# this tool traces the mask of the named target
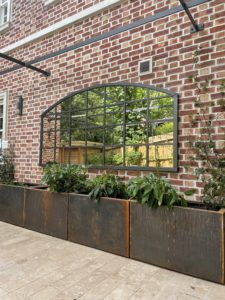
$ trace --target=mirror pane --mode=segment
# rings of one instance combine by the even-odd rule
[[[62,163],[86,164],[94,166],[135,167],[143,168],[148,167],[172,168],[174,161],[174,133],[175,135],[174,116],[174,103],[176,99],[163,91],[159,91],[153,88],[141,86],[123,85],[112,85],[110,86],[98,87],[77,93],[73,96],[69,96],[60,102],[53,108],[45,113],[43,119],[43,130],[42,139],[43,147],[42,155],[43,163],[52,160]],[[2,125],[0,117],[0,130]]]

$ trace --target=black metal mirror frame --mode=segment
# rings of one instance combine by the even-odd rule
[[[85,152],[85,165],[88,165],[89,168],[127,170],[148,170],[152,171],[157,170],[165,172],[177,172],[178,166],[178,150],[177,146],[178,142],[178,95],[175,93],[164,89],[146,85],[130,83],[112,83],[110,84],[100,85],[96,85],[92,87],[80,90],[70,94],[57,102],[46,110],[41,116],[40,148],[39,157],[39,165],[44,166],[46,162],[43,162],[44,136],[44,120],[53,109],[57,110],[56,108],[64,102],[69,100],[69,103],[71,103],[72,98],[77,95],[82,94],[86,92],[86,96],[85,111],[87,116],[89,108],[88,107],[88,93],[99,88],[105,89],[104,96],[104,120],[105,118],[105,111],[108,106],[106,104],[106,88],[115,87],[123,87],[126,94],[127,88],[138,87],[147,89],[148,93],[147,99],[140,100],[142,101],[146,100],[147,110],[146,120],[146,124],[154,123],[149,118],[149,113],[150,109],[149,104],[152,99],[149,95],[150,91],[152,91],[166,94],[165,98],[173,98],[173,114],[172,118],[162,120],[166,122],[170,121],[173,122],[173,141],[170,143],[173,147],[173,152],[172,167],[148,166],[129,166],[125,165],[125,154],[123,154],[123,161],[123,165],[109,165],[105,164],[105,151],[104,136],[103,139],[103,154],[104,160],[103,165],[93,165],[87,164],[87,136],[85,142],[86,147]],[[69,152],[69,159],[67,163],[73,164],[70,159],[71,153],[72,144],[71,137],[71,109],[68,113],[68,120],[69,144],[68,148]],[[56,136],[57,118],[56,113],[53,113],[55,120],[54,147],[52,147],[54,160],[51,160],[56,162]],[[124,126],[123,137],[123,153],[125,153],[126,149],[126,128],[125,117],[124,122],[120,125]],[[149,153],[149,146],[154,144],[146,143],[146,153]],[[126,97],[124,103],[124,117],[126,114]],[[149,164],[149,155],[146,154],[146,165]],[[103,123],[103,135],[105,135],[105,131],[107,126]],[[87,123],[85,130],[87,132],[89,128]],[[149,136],[147,133],[146,140],[150,141],[149,140]],[[153,99],[159,99],[158,97]]]

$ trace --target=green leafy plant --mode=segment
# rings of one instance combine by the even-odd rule
[[[118,166],[123,164],[123,155],[120,153],[115,153],[114,155],[113,153],[112,161],[113,165],[117,165]]]
[[[171,184],[161,177],[153,174],[148,175],[150,176],[138,177],[131,180],[127,183],[127,192],[130,198],[135,200],[142,204],[146,204],[152,208],[157,208],[163,205],[170,207],[177,205],[186,206],[186,202],[184,198],[180,195],[177,192],[171,185]]]
[[[137,150],[133,150],[131,151],[127,151],[126,156],[127,165],[137,165],[137,166],[141,165],[141,163],[143,159],[143,153]]]
[[[43,183],[47,184],[49,186],[49,190],[53,192],[65,192],[70,193],[68,192],[86,193],[87,191],[87,178],[86,171],[87,170],[82,167],[77,167],[72,165],[68,165],[50,164],[45,167],[44,171],[44,175],[42,179]]]
[[[123,162],[123,158],[122,154],[118,153],[107,153],[106,151],[105,156],[105,164],[112,165],[121,165]],[[101,152],[100,154],[90,155],[88,155],[87,160],[87,164],[90,165],[102,165],[103,163],[103,155]]]
[[[89,195],[92,200],[98,200],[102,197],[110,197],[115,198],[126,199],[127,197],[125,186],[125,183],[121,181],[121,179],[117,176],[109,174],[105,174],[97,176],[96,177],[90,180],[89,179],[89,184],[88,184],[91,191]]]
[[[202,199],[208,208],[212,207],[214,208],[225,207],[225,145],[223,135],[225,134],[225,130],[223,126],[220,126],[220,121],[224,119],[225,105],[224,107],[225,99],[224,100],[225,92],[225,80],[222,80],[218,89],[220,92],[220,99],[216,100],[212,99],[209,93],[211,82],[213,78],[211,74],[206,77],[199,77],[197,71],[190,77],[189,78],[196,90],[197,96],[194,102],[195,112],[190,115],[190,124],[194,131],[196,127],[198,131],[198,136],[193,139],[190,139],[189,144],[190,145],[189,152],[190,153],[189,158],[190,164],[189,168],[195,169],[194,173],[199,180],[203,182],[203,188]],[[197,70],[199,60],[199,56],[201,53],[201,49],[200,49],[194,53],[194,65]],[[219,134],[216,134],[215,127],[219,128]],[[215,113],[210,113],[213,108]]]
[[[126,164],[129,165],[140,165],[143,159],[143,155],[141,152],[136,150],[131,150],[133,151],[126,151]],[[113,153],[111,152],[107,153],[106,151],[105,158],[105,164],[111,165],[118,166],[123,164],[123,157],[122,153]],[[94,155],[88,155],[88,157],[87,161],[88,165],[102,165],[103,163],[103,155],[101,154],[96,154]]]
[[[87,164],[90,165],[102,165],[103,163],[103,155],[101,154],[88,154],[87,157]]]
[[[1,153],[0,154],[0,183],[7,184],[12,184],[14,181],[14,174],[15,170],[14,165],[14,153],[12,149],[11,148],[8,150],[4,151]]]

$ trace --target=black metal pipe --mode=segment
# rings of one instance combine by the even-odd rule
[[[11,56],[7,55],[3,53],[0,53],[0,57],[7,60],[17,64],[23,67],[25,67],[42,74],[47,77],[50,76],[50,72],[46,71],[43,70],[30,64],[17,59]]]
[[[63,54],[68,52],[73,51],[96,42],[100,41],[104,39],[138,27],[155,21],[168,16],[181,12],[183,7],[181,5],[168,9],[147,17],[143,19],[138,20],[131,23],[104,33],[80,42],[70,46],[66,46],[65,48],[58,50],[55,51],[46,55],[39,57],[29,62],[29,64],[35,64]],[[191,0],[190,2],[186,4],[188,8],[191,8],[199,5],[205,3],[212,1],[213,0]],[[20,66],[10,68],[0,71],[0,76],[4,75],[17,70],[21,68]],[[203,25],[197,25],[200,27]]]
[[[186,13],[190,20],[190,23],[191,21],[193,27],[191,28],[191,32],[197,32],[203,30],[204,28],[203,24],[197,24],[192,15],[185,1],[183,0],[179,0],[179,1]]]

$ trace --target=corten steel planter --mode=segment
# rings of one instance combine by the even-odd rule
[[[175,207],[171,209],[163,207],[154,210],[145,205],[141,205],[131,200],[130,207],[130,254],[131,258],[197,277],[219,283],[224,284],[224,258],[225,236],[224,232],[225,226],[225,210],[213,211],[193,208]]]
[[[24,224],[25,228],[40,232],[46,234],[63,239],[67,239],[67,227],[68,205],[68,194],[64,193],[53,193],[46,190],[38,189],[33,189],[29,188],[25,190],[25,217]]]
[[[115,254],[127,257],[129,257],[129,200],[125,200],[109,198],[101,198],[100,202],[92,201],[87,195],[70,194],[69,199],[68,229],[68,240],[84,245]]]
[[[0,184],[0,221],[6,222],[15,225],[23,227],[24,225],[24,203],[25,199],[24,194],[24,187],[9,185]]]

